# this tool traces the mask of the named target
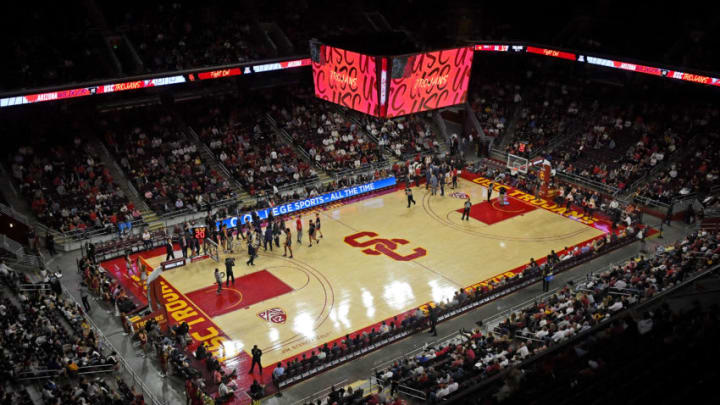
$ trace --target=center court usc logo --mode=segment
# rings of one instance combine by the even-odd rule
[[[286,314],[283,309],[275,307],[275,308],[268,309],[257,314],[260,318],[266,321],[278,324],[284,324],[287,318]]]
[[[400,245],[407,245],[409,241],[397,238],[393,239],[376,238],[377,234],[373,232],[363,231],[345,237],[344,242],[354,247],[362,248],[374,245],[374,248],[363,249],[362,252],[368,255],[378,255],[383,254],[397,261],[410,261],[426,255],[427,253],[426,249],[419,247],[414,249],[412,254],[402,256],[394,251]],[[360,243],[358,240],[364,237],[375,238]]]

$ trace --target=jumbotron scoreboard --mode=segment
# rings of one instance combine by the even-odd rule
[[[389,118],[431,110],[464,103],[467,98],[467,90],[471,73],[474,50],[472,46],[420,53],[386,56],[369,55],[311,41],[311,60],[313,72],[314,89],[316,97],[377,117]]]

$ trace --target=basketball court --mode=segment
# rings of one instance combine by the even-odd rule
[[[302,247],[297,243],[294,220],[286,222],[292,230],[294,259],[283,257],[282,247],[265,252],[261,246],[254,266],[246,266],[247,248],[236,245],[234,254],[220,253],[220,263],[210,259],[197,261],[162,273],[162,289],[169,315],[173,323],[188,321],[194,343],[205,342],[228,364],[249,365],[249,352],[254,344],[263,349],[263,364],[269,366],[364,328],[375,327],[382,321],[429,303],[450,300],[459,289],[477,286],[481,282],[513,276],[533,258],[538,261],[553,250],[559,252],[602,236],[611,228],[606,222],[588,217],[508,187],[508,205],[500,205],[495,191],[487,202],[487,179],[463,174],[457,190],[445,189],[445,196],[433,195],[424,186],[412,188],[417,204],[409,208],[402,188],[348,204],[320,210],[323,237],[318,245],[308,248],[307,221],[315,215],[303,214],[304,231]],[[215,268],[225,271],[224,259],[229,256],[236,258],[235,282],[218,294],[213,273]],[[123,266],[105,264],[106,269],[138,291],[139,279],[122,274]],[[470,220],[461,221],[463,203],[468,195],[473,203]],[[153,269],[165,259],[165,253],[154,257],[144,252],[144,261]]]

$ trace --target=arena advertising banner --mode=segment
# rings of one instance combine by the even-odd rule
[[[454,49],[437,51],[407,56],[395,56],[390,58],[392,69],[386,118],[398,116],[441,108],[465,102],[471,71],[474,52],[473,46]]]
[[[270,211],[276,217],[338,201],[348,198],[362,195],[388,187],[395,186],[397,183],[395,176],[360,185],[355,186],[313,197],[257,211],[260,220],[268,218]],[[223,223],[229,228],[233,228],[240,224],[252,223],[251,214],[247,213],[241,217],[234,216],[217,222],[216,225],[219,230]]]
[[[557,50],[553,49],[530,46],[526,46],[526,53],[532,53],[552,57],[564,59],[573,61],[576,59],[576,55],[574,53]]]
[[[0,98],[0,107],[8,107],[16,105],[60,100],[99,94],[105,94],[131,90],[172,85],[186,82],[184,76],[180,75],[160,78],[148,79],[117,83],[73,89],[34,94],[4,98]]]
[[[243,67],[209,70],[196,73],[180,74],[165,77],[151,78],[125,82],[96,85],[71,89],[29,94],[0,98],[0,108],[26,104],[60,100],[95,95],[113,93],[123,91],[134,90],[178,84],[200,80],[216,79],[235,76],[310,66],[310,58],[303,58],[284,61],[251,65],[247,64]]]
[[[0,96],[0,108],[60,100],[163,86],[175,85],[202,80],[216,79],[313,66],[316,96],[377,117],[392,117],[444,107],[464,102],[472,56],[467,50],[486,53],[499,52],[534,54],[645,74],[693,83],[720,87],[720,78],[700,73],[693,73],[662,67],[527,44],[504,44],[482,43],[470,47],[402,56],[369,56],[322,45],[323,59],[317,58],[295,58],[267,63],[246,63],[200,70],[196,69],[181,71],[174,75],[163,77],[146,78],[116,83],[105,83],[89,82],[76,88],[63,89],[59,87],[29,90],[25,93],[9,92]],[[467,78],[463,74],[466,65],[468,69]],[[455,58],[446,59],[451,52]]]
[[[376,57],[362,54],[326,45],[320,45],[318,59],[312,61],[313,76],[315,96],[324,100],[374,116],[378,116],[379,111],[377,77],[376,67],[377,69]]]

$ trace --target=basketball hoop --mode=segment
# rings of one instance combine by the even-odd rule
[[[519,156],[508,154],[508,158],[506,166],[510,171],[513,176],[516,176],[518,173],[527,174],[529,166],[529,162],[528,159]]]

